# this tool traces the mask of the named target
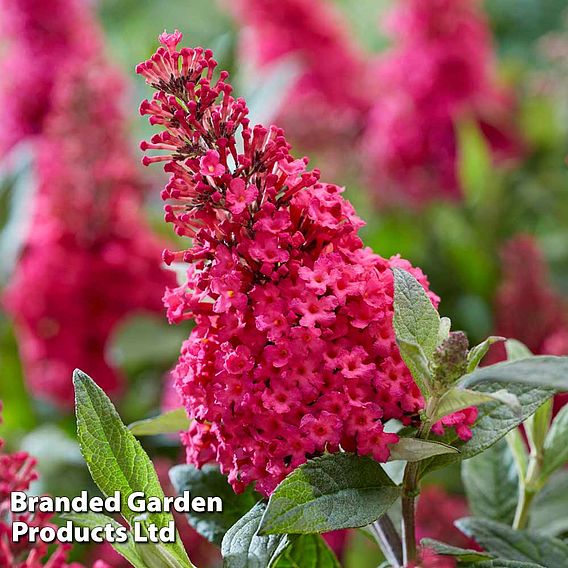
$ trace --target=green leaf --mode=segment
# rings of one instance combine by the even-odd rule
[[[91,512],[83,514],[66,514],[61,516],[65,519],[71,521],[75,524],[92,529],[98,527],[111,524],[115,529],[122,526],[112,518],[105,515]],[[114,549],[136,568],[147,568],[138,554],[137,546],[129,532],[128,540],[124,543],[115,542],[111,544]]]
[[[136,436],[145,436],[174,433],[185,431],[189,428],[190,421],[184,408],[178,408],[148,419],[137,421],[129,425],[129,430]]]
[[[472,406],[477,406],[486,402],[497,401],[507,405],[517,413],[521,411],[520,403],[516,395],[504,389],[494,392],[482,392],[460,388],[453,388],[445,393],[441,398],[432,420],[437,421],[451,414]]]
[[[322,456],[309,461],[296,469],[281,482],[271,496],[259,530],[259,534],[300,533],[319,533],[354,527],[361,527],[372,523],[384,514],[400,494],[400,489],[394,484],[375,460],[346,453],[337,453]]]
[[[460,453],[457,449],[451,446],[438,442],[423,440],[416,438],[400,438],[399,442],[391,447],[390,461],[401,460],[410,462],[414,462],[438,455],[456,453]]]
[[[568,405],[565,405],[557,414],[545,439],[544,446],[544,456],[542,468],[542,475],[547,477],[559,468],[565,465],[568,461]]]
[[[525,431],[532,451],[536,454],[541,455],[545,437],[550,425],[550,421],[552,413],[552,399],[549,399],[532,415],[525,421]],[[512,339],[507,341],[506,345],[507,357],[509,361],[517,361],[529,358],[534,356],[530,350],[520,341]],[[523,479],[527,468],[522,470],[521,475]],[[519,467],[522,463],[517,459]],[[522,457],[518,454],[517,458]]]
[[[568,357],[542,356],[534,356],[525,359],[503,362],[487,367],[479,368],[463,377],[461,384],[467,388],[485,381],[499,381],[509,383],[517,383],[552,388],[559,391],[568,391]]]
[[[138,441],[122,422],[113,404],[102,390],[94,382],[91,378],[79,370],[75,370],[73,377],[75,391],[78,439],[81,450],[93,479],[104,495],[109,496],[116,491],[120,491],[121,505],[121,514],[131,525],[140,514],[129,509],[127,503],[128,497],[134,492],[139,491],[144,493],[146,498],[155,497],[163,500],[164,494],[152,463]],[[177,534],[176,542],[164,546],[179,564],[167,564],[163,566],[192,566]],[[174,519],[170,513],[147,513],[147,523],[155,524],[159,528],[166,527]]]
[[[494,344],[498,342],[505,341],[504,337],[495,336],[491,336],[481,343],[470,350],[468,354],[468,361],[467,372],[469,373],[475,370],[479,365],[487,353],[490,347]]]
[[[545,486],[536,496],[531,507],[529,525],[531,529],[535,529],[544,534],[551,536],[559,536],[568,533],[568,470],[562,470],[553,475]]]
[[[497,559],[489,560],[475,563],[475,568],[546,568],[543,565],[530,562],[522,562],[514,561],[503,559]]]
[[[438,440],[456,447],[461,451],[459,455],[449,455],[438,456],[422,462],[421,467],[422,476],[428,471],[446,466],[459,460],[471,458],[490,447],[535,412],[553,393],[551,389],[536,388],[520,384],[506,384],[495,382],[484,382],[483,384],[474,386],[471,390],[478,391],[482,389],[484,393],[495,393],[501,391],[505,388],[518,398],[521,408],[521,412],[517,413],[507,406],[497,401],[484,403],[478,406],[478,417],[472,429],[472,438],[466,442],[460,441],[454,431],[450,430]]]
[[[432,550],[441,555],[454,557],[462,563],[469,563],[476,562],[491,558],[491,556],[486,553],[469,549],[465,549],[447,544],[434,539],[425,538],[421,540],[421,546]]]
[[[523,359],[534,356],[532,352],[521,342],[517,340],[513,339],[508,339],[505,344],[506,352],[507,356],[507,360],[512,361],[522,360]]]
[[[266,504],[260,501],[251,510],[231,527],[224,536],[221,548],[224,568],[270,568],[290,543],[288,535],[278,535],[258,536],[259,524],[266,509]]]
[[[493,520],[508,524],[512,524],[518,500],[518,486],[519,482],[516,465],[513,455],[506,441],[502,439],[485,451],[471,459],[464,462],[462,466],[462,478],[465,488],[471,513],[476,516]]]
[[[542,453],[545,442],[551,423],[553,404],[553,400],[549,399],[531,416],[526,421],[524,425],[531,450],[535,455],[539,455]]]
[[[409,342],[414,343],[421,347],[428,360],[438,345],[438,337],[440,325],[440,317],[420,283],[408,272],[398,268],[394,268],[394,313],[393,322],[397,338]]]
[[[293,538],[291,545],[284,551],[274,565],[274,568],[341,568],[340,564],[332,551],[321,536],[312,534],[307,535],[301,535]]]
[[[511,451],[516,464],[517,474],[522,483],[524,483],[528,466],[528,452],[522,435],[519,428],[515,428],[507,434],[506,439]]]
[[[517,531],[506,525],[491,520],[470,517],[458,520],[455,524],[463,533],[472,538],[490,554],[505,559],[520,562],[532,562],[548,568],[559,568],[566,565],[568,557],[568,545],[558,539],[547,537],[538,532],[528,531]]]
[[[244,493],[237,495],[216,466],[206,465],[200,470],[190,465],[179,465],[172,468],[169,473],[171,481],[178,494],[183,494],[184,491],[190,491],[192,497],[200,496],[205,498],[217,496],[223,500],[223,509],[222,513],[210,512],[199,513],[193,512],[187,514],[188,522],[196,531],[210,541],[220,545],[227,530],[237,522],[245,513],[249,511],[260,498],[251,488],[247,488]]]
[[[422,348],[416,343],[402,339],[397,339],[397,343],[402,358],[409,369],[414,380],[422,393],[427,393],[431,391],[432,377],[428,366],[428,362]]]
[[[508,391],[517,397],[521,406],[521,412],[517,413],[508,406],[497,401],[486,403],[480,406],[478,418],[472,430],[473,435],[470,440],[459,447],[463,459],[467,459],[476,455],[490,447],[504,436],[512,429],[517,426],[529,416],[534,413],[539,406],[551,396],[551,390],[542,388],[533,388],[522,385],[513,385],[508,385]],[[483,393],[496,393],[502,391],[504,385],[500,383],[488,382],[483,384]]]

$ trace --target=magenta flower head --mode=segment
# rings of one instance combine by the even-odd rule
[[[45,119],[42,133],[34,139],[34,175],[37,182],[37,191],[31,204],[31,220],[20,259],[2,299],[4,307],[13,318],[27,384],[33,394],[62,406],[72,407],[74,395],[71,377],[74,369],[80,366],[94,376],[101,387],[110,393],[120,392],[125,379],[120,371],[108,358],[109,346],[116,328],[130,316],[141,311],[157,313],[164,310],[159,298],[165,286],[176,282],[173,273],[162,270],[159,260],[160,243],[150,231],[142,212],[143,186],[136,170],[136,162],[129,151],[120,103],[122,78],[99,56],[89,59],[88,68],[68,64],[52,88],[49,117]],[[112,86],[113,98],[107,95]]]
[[[18,491],[28,491],[32,482],[39,478],[35,468],[37,461],[25,452],[4,453],[2,449],[4,441],[0,438],[0,566],[14,568],[41,568],[45,566],[56,568],[83,568],[80,564],[74,563],[68,564],[66,559],[69,545],[57,544],[53,546],[38,540],[31,542],[25,538],[16,543],[12,539],[12,523],[17,521],[25,523],[30,526],[38,527],[55,526],[51,523],[52,513],[39,512],[31,513],[11,513],[10,508],[11,493]],[[0,400],[0,413],[3,406]]]
[[[295,159],[280,127],[250,126],[245,100],[233,98],[227,72],[215,73],[216,63],[210,50],[171,47],[180,37],[161,35],[162,47],[136,69],[157,92],[141,105],[141,113],[163,130],[141,146],[148,150],[166,150],[165,154],[145,158],[145,163],[165,162],[164,168],[171,176],[163,192],[167,221],[173,224],[178,235],[192,238],[189,249],[163,254],[166,262],[188,262],[187,283],[175,289],[168,289],[164,298],[171,323],[193,318],[196,324],[184,346],[174,372],[177,388],[193,421],[190,430],[183,435],[188,461],[198,466],[217,460],[236,491],[255,481],[258,491],[268,495],[289,472],[313,456],[342,449],[386,461],[397,436],[382,429],[385,421],[394,418],[410,423],[424,402],[398,352],[393,327],[393,278],[390,267],[405,267],[428,289],[425,275],[397,256],[386,260],[364,247],[357,233],[363,223],[337,186],[319,181],[319,172],[307,170],[307,159]],[[429,291],[432,302],[437,306],[438,298]]]

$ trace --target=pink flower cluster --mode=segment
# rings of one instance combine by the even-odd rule
[[[51,86],[45,105],[50,106],[40,132],[34,139],[34,174],[38,187],[32,203],[30,230],[26,236],[23,253],[4,298],[4,305],[14,319],[27,382],[34,394],[48,398],[59,404],[69,405],[73,402],[72,371],[79,366],[90,374],[105,390],[116,391],[122,382],[120,374],[105,358],[109,339],[119,322],[135,311],[144,310],[158,312],[164,309],[159,300],[164,286],[175,282],[174,275],[161,269],[159,259],[160,244],[151,233],[142,214],[142,185],[136,171],[136,162],[129,154],[127,137],[122,132],[124,119],[120,106],[121,79],[98,53],[91,56],[86,66],[81,49],[65,53],[66,59],[49,71],[58,78]],[[18,3],[18,11],[23,13],[25,5],[31,10],[38,2]],[[20,94],[22,100],[37,99],[37,94]],[[74,38],[57,40],[66,45],[79,35],[75,29]],[[81,33],[87,36],[93,29],[89,24]],[[79,2],[83,12],[88,7]]]
[[[356,232],[363,224],[337,186],[319,181],[319,171],[306,171],[307,159],[293,159],[281,128],[249,125],[245,101],[233,98],[226,71],[213,80],[216,63],[210,51],[176,47],[182,34],[161,35],[162,48],[136,69],[157,92],[141,105],[141,113],[164,129],[142,145],[142,150],[165,150],[166,154],[145,156],[144,163],[163,162],[171,177],[163,192],[167,220],[173,224],[178,235],[192,238],[191,249],[164,253],[166,262],[183,261],[189,263],[186,284],[166,292],[164,299],[172,323],[194,318],[196,324],[184,346],[175,372],[176,386],[194,423],[183,437],[189,462],[200,466],[215,459],[237,492],[253,481],[260,492],[268,495],[287,474],[311,456],[341,448],[385,462],[398,436],[383,431],[383,422],[394,417],[409,424],[424,402],[397,350],[392,322],[394,281],[390,267],[407,268],[427,288],[426,276],[399,257],[384,259],[364,247]],[[432,302],[437,306],[438,298],[429,291]]]
[[[21,521],[31,526],[39,527],[50,526],[51,514],[39,512],[34,514],[24,513],[10,513],[10,493],[16,491],[27,491],[31,483],[36,480],[38,476],[35,470],[36,461],[24,452],[19,452],[8,454],[1,452],[4,442],[0,438],[0,566],[14,568],[83,568],[78,563],[69,564],[66,562],[68,546],[58,545],[49,556],[48,544],[38,541],[32,543],[24,539],[16,544],[12,540],[12,522]]]
[[[439,198],[460,198],[460,185],[457,172],[458,152],[456,130],[457,121],[464,118],[474,119],[497,158],[512,158],[520,152],[520,145],[510,122],[512,102],[508,93],[498,85],[489,28],[477,0],[402,0],[392,12],[387,29],[394,39],[394,46],[381,57],[376,68],[376,78],[382,90],[370,114],[362,145],[370,178],[381,189],[380,200],[393,195],[404,196],[410,203]],[[390,187],[398,191],[394,192],[384,191]]]
[[[506,244],[502,252],[503,273],[501,283],[497,292],[495,309],[496,317],[495,329],[497,334],[517,339],[525,344],[535,354],[544,354],[561,356],[568,355],[568,302],[554,290],[550,281],[549,271],[542,253],[534,237],[527,235],[518,235]],[[494,362],[505,358],[503,347],[495,345],[490,354],[490,360]],[[568,402],[568,393],[555,396],[555,411]]]
[[[71,56],[78,59],[91,57],[100,47],[99,34],[83,0],[0,0],[0,29],[8,47],[0,63],[0,115],[3,125],[0,136],[0,149],[3,153],[15,143],[31,135],[41,133],[45,119],[50,113],[53,89],[58,79],[58,72]]]
[[[278,113],[278,123],[283,125],[293,138],[310,147],[324,145],[331,139],[335,145],[355,136],[362,127],[364,119],[372,101],[371,86],[366,84],[368,62],[364,53],[349,35],[338,11],[327,0],[281,0],[276,4],[268,0],[238,0],[229,4],[243,30],[240,52],[243,61],[264,72],[287,60],[292,60],[299,66],[299,77],[293,81]]]
[[[568,353],[568,304],[552,287],[545,260],[534,238],[528,235],[519,235],[508,242],[503,249],[502,254],[503,269],[502,280],[496,296],[496,332],[507,337],[515,338],[526,344],[533,353],[538,354],[564,355]]]

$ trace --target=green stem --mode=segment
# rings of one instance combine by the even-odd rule
[[[406,466],[403,480],[401,501],[402,503],[402,528],[404,547],[404,564],[405,566],[412,562],[416,559],[417,551],[415,517],[415,503],[418,492],[418,479],[418,467],[416,463],[410,463]]]
[[[420,462],[408,462],[405,468],[402,486],[402,493],[401,497],[402,511],[403,558],[405,566],[415,561],[417,556],[416,528],[415,521],[416,512],[415,509],[416,499],[419,493],[419,476]],[[428,417],[435,415],[438,404],[438,399],[434,398],[429,401],[425,412],[426,418],[421,425],[417,433],[416,438],[421,439],[427,439],[431,429],[432,423]]]
[[[525,487],[521,494],[517,507],[513,524],[513,528],[517,530],[521,530],[526,528],[528,524],[530,507],[534,498],[536,493],[527,491]]]
[[[541,467],[542,457],[539,452],[531,452],[525,479],[520,483],[520,496],[516,510],[513,524],[513,528],[519,530],[525,529],[528,525],[530,509],[532,503],[539,490],[539,482]]]

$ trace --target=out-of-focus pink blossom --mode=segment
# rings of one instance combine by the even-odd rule
[[[52,91],[70,59],[83,62],[93,56],[101,47],[101,38],[85,0],[0,0],[0,28],[5,50],[0,63],[0,116],[2,123],[0,138],[0,150],[3,154],[15,143],[28,136],[41,133],[45,120],[52,108]]]
[[[502,250],[502,262],[503,270],[501,283],[497,292],[495,304],[495,330],[497,334],[523,342],[534,354],[541,355],[545,354],[561,356],[568,355],[568,302],[554,290],[550,280],[549,271],[542,253],[534,237],[527,235],[518,235],[509,241]],[[503,345],[494,345],[487,360],[494,363],[505,358]],[[555,412],[568,401],[568,393],[555,396]]]
[[[293,139],[301,141],[303,145],[309,146],[342,145],[355,136],[362,127],[365,115],[372,102],[373,94],[366,80],[368,59],[351,37],[340,13],[327,0],[282,0],[276,3],[266,0],[239,0],[228,3],[244,29],[241,42],[241,61],[266,73],[288,58],[292,58],[299,67],[299,78],[289,87],[289,93],[278,112],[278,122],[284,126]]]
[[[548,268],[541,252],[534,238],[528,235],[519,235],[508,242],[504,247],[502,253],[502,262],[503,270],[501,283],[497,292],[495,309],[496,315],[496,332],[506,337],[520,340],[535,354],[548,354],[563,355],[568,353],[566,338],[568,334],[568,306],[564,299],[553,289],[550,281]]]
[[[369,179],[377,187],[377,198],[381,201],[397,200],[418,203],[438,198],[460,199],[461,192],[457,171],[458,153],[456,126],[460,119],[475,120],[497,159],[507,159],[518,155],[522,147],[512,125],[513,102],[510,95],[498,82],[489,28],[477,0],[402,0],[393,10],[386,27],[394,42],[393,47],[378,59],[374,77],[382,90],[371,111],[361,146]]]
[[[79,563],[67,563],[69,546],[58,544],[54,547],[38,539],[34,543],[23,537],[17,543],[12,540],[12,522],[22,522],[31,527],[55,527],[51,522],[52,514],[43,512],[27,513],[11,513],[10,508],[11,492],[29,490],[30,484],[38,478],[35,468],[37,462],[25,452],[19,452],[8,454],[3,452],[4,441],[0,438],[0,566],[8,568],[41,568],[45,566],[51,568],[83,568]],[[3,407],[0,401],[0,414]]]
[[[99,53],[91,53],[87,63],[83,58],[85,52],[66,47],[60,61],[52,64],[50,70],[57,79],[51,82],[44,103],[50,109],[43,118],[41,129],[33,139],[35,156],[34,173],[38,188],[31,206],[31,221],[22,255],[4,298],[4,305],[14,319],[27,382],[32,392],[64,406],[73,402],[72,373],[78,366],[91,375],[105,390],[116,391],[121,383],[120,374],[106,360],[107,343],[118,323],[137,310],[162,311],[159,299],[164,286],[173,282],[173,275],[160,269],[160,244],[151,233],[142,215],[142,187],[124,130],[124,119],[121,108],[122,80]],[[35,91],[19,93],[14,102],[41,99]],[[21,47],[33,59],[35,46],[33,32],[27,30],[31,44]],[[18,3],[18,11],[24,19],[24,8],[33,9],[39,2]],[[29,14],[24,21],[31,26],[42,26]],[[17,59],[23,55],[13,46],[9,56]],[[50,49],[51,44],[43,45],[40,36],[37,50]],[[65,45],[73,39],[58,38]],[[78,20],[77,26],[87,18],[88,13]],[[89,26],[81,31],[86,35],[93,26]],[[87,10],[87,5],[79,2],[82,10]],[[71,9],[80,9],[71,1]],[[49,16],[47,24],[56,20]]]
[[[441,541],[457,547],[478,549],[474,542],[466,537],[454,526],[454,522],[458,519],[468,515],[467,503],[463,497],[448,494],[445,490],[436,486],[429,486],[422,491],[417,502],[416,515],[416,536],[418,543],[424,538],[429,538]],[[456,567],[456,561],[448,556],[441,556],[428,549],[422,549],[420,553],[420,561],[416,566],[423,568],[452,568]]]
[[[194,423],[183,437],[189,462],[199,466],[215,459],[237,492],[254,481],[258,491],[268,495],[287,474],[310,457],[340,448],[386,461],[397,436],[383,431],[383,422],[394,417],[410,423],[424,402],[399,354],[392,325],[393,287],[392,266],[410,270],[428,290],[426,276],[398,256],[387,260],[364,248],[356,232],[363,224],[336,186],[319,181],[319,171],[306,171],[307,160],[294,160],[281,128],[249,125],[245,100],[233,98],[224,70],[214,82],[212,53],[201,48],[174,50],[167,35],[156,53],[137,69],[157,91],[152,100],[142,102],[141,113],[150,116],[150,123],[164,125],[164,129],[141,147],[169,152],[145,161],[164,161],[171,178],[164,191],[166,218],[181,236],[193,237],[191,249],[165,253],[166,260],[188,262],[187,283],[165,294],[171,322],[192,318],[196,324],[184,346],[175,372],[176,386]],[[235,182],[256,189],[247,206],[235,213],[231,196]],[[217,172],[203,171],[203,160],[210,155],[224,167]],[[432,302],[437,305],[439,299],[429,291]]]

